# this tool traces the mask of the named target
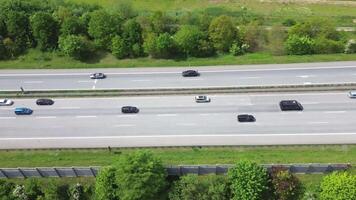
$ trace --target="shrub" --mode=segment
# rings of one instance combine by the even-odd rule
[[[167,33],[165,32],[172,34],[175,32],[176,32],[175,20],[171,17],[160,11],[156,11],[150,17],[150,23],[149,30],[147,30],[156,34]]]
[[[25,186],[23,185],[16,185],[15,189],[14,187],[13,196],[14,196],[16,200],[27,200],[28,198],[28,197],[25,192]]]
[[[226,177],[222,176],[211,175],[205,176],[191,175],[187,175],[182,177],[177,181],[175,182],[173,188],[169,194],[169,200],[189,200],[193,199],[206,200],[226,200],[230,199],[230,193]]]
[[[282,23],[282,25],[289,27],[294,26],[297,22],[293,19],[287,18],[289,19],[285,19]]]
[[[164,188],[166,183],[165,180],[167,175],[164,167],[161,160],[155,157],[151,152],[147,151],[138,151],[126,156],[121,159],[117,166],[117,183],[119,188],[118,193],[120,200],[144,200],[157,199],[158,195]]]
[[[34,179],[30,178],[31,179],[27,179],[25,185],[25,192],[28,198],[26,199],[29,200],[38,200],[36,199],[40,197],[45,195],[43,193],[39,184],[37,180],[38,179]]]
[[[86,32],[86,28],[80,19],[77,17],[72,16],[72,17],[65,18],[65,19],[62,24],[61,27],[60,31],[62,36],[73,35],[85,34]]]
[[[297,177],[296,177],[287,170],[277,170],[271,173],[272,180],[272,183],[274,191],[274,193],[278,200],[296,200],[300,199],[301,195],[303,194],[301,184],[298,179]]]
[[[345,53],[349,53],[348,54],[352,53],[356,53],[356,41],[354,40],[349,40],[345,46]]]
[[[48,13],[41,12],[37,12],[30,18],[31,26],[33,34],[39,48],[43,51],[57,48],[59,29],[57,21]]]
[[[296,35],[292,35],[290,36],[289,36],[286,42],[286,50],[288,54],[293,55],[300,55],[313,54],[314,52],[314,48],[315,44],[314,40],[310,38],[307,36],[303,36],[301,37]]]
[[[273,26],[271,30],[269,32],[268,30],[267,39],[267,49],[274,55],[283,55],[285,54],[285,50],[284,43],[287,37],[287,32],[283,27],[279,26]]]
[[[3,200],[14,200],[14,196],[13,196],[12,192],[15,186],[13,183],[6,181],[2,179],[0,179],[0,199]]]
[[[350,174],[346,172],[340,173],[335,172],[331,174],[324,177],[322,181],[320,186],[321,190],[320,197],[321,200],[355,200],[356,198],[356,175],[350,175]]]
[[[140,25],[136,20],[132,19],[127,21],[126,21],[123,27],[123,34],[122,38],[124,39],[126,47],[128,52],[127,52],[130,57],[137,57],[142,56],[143,51],[142,46],[143,42],[142,33],[142,29]]]
[[[216,50],[217,50],[221,52],[228,52],[230,48],[232,43],[236,40],[237,36],[237,29],[235,25],[233,23],[230,17],[226,16],[223,15],[213,19],[209,27],[209,37],[213,44]]]
[[[269,187],[268,188],[269,182],[268,175],[266,169],[254,163],[246,161],[241,161],[236,164],[233,168],[229,169],[228,173],[228,177],[231,184],[231,189],[233,197],[232,200],[262,200],[266,197]]]
[[[315,18],[317,19],[310,19],[303,22],[298,23],[292,27],[289,31],[289,36],[294,35],[301,37],[305,36],[306,37],[313,38],[324,37],[328,39],[335,40],[339,40],[340,38],[340,33],[336,30],[335,25],[330,22],[330,20],[325,19],[321,19]]]
[[[112,40],[112,44],[111,49],[112,53],[116,58],[120,59],[124,58],[128,56],[127,46],[124,40],[119,36],[115,36]]]
[[[344,45],[341,41],[337,41],[324,38],[325,37],[321,37],[316,39],[315,38],[314,52],[320,54],[325,54],[338,53],[342,53],[344,50]]]
[[[44,199],[47,200],[59,200],[63,198],[62,196],[61,198],[59,187],[57,182],[53,180],[50,180],[46,185],[43,190],[44,194]]]
[[[64,37],[60,37],[59,42],[59,47],[63,53],[75,59],[82,60],[88,59],[94,52],[94,48],[90,41],[88,41],[85,37],[81,36],[71,35],[69,35]]]
[[[71,186],[69,190],[69,194],[70,200],[84,200],[86,199],[84,195],[84,187],[79,183],[76,184]]]
[[[266,32],[267,32],[264,28],[257,23],[255,22],[251,22],[253,23],[249,23],[245,28],[244,26],[243,42],[249,45],[249,47],[248,51],[251,52],[256,52],[262,50],[267,40],[267,36]],[[238,42],[242,43],[239,41],[238,41]]]
[[[9,54],[7,49],[3,41],[4,40],[0,40],[0,60],[4,60],[9,58]]]
[[[230,51],[230,53],[235,56],[237,56],[245,54],[249,48],[249,45],[245,44],[240,45],[236,43],[235,43],[231,46]]]
[[[117,186],[116,177],[116,169],[112,167],[104,167],[106,168],[101,168],[97,177],[96,176],[95,188],[95,192],[96,200],[118,200],[119,198],[117,194],[118,184]]]

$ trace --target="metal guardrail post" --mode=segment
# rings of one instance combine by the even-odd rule
[[[38,173],[40,176],[41,177],[43,177],[41,178],[45,177],[39,168],[35,168],[35,169]]]
[[[1,168],[0,171],[0,173],[6,178],[8,178],[8,176],[5,172],[5,170],[4,172]]]
[[[58,177],[62,177],[61,176],[56,168],[57,167],[53,167],[53,168],[56,173]]]
[[[75,177],[78,177],[78,175],[75,168],[73,167],[72,166],[72,170],[75,175]]]
[[[17,168],[19,172],[23,177],[21,178],[26,178],[26,175],[24,173],[21,168]]]

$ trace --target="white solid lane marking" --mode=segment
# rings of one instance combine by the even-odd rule
[[[43,83],[43,81],[24,81],[24,83],[29,84]]]
[[[313,83],[309,82],[304,82],[303,84],[305,85],[309,85]]]
[[[137,125],[131,124],[117,124],[119,125],[114,125],[114,127],[132,127]]]
[[[170,117],[177,116],[177,114],[158,114],[155,116],[162,117]]]
[[[311,105],[320,104],[320,102],[303,102],[303,104],[307,104]]]
[[[316,75],[300,75],[295,77],[303,78],[307,78],[316,77]]]
[[[324,111],[324,113],[333,114],[337,114],[346,113],[346,111]]]
[[[16,117],[0,117],[0,119],[16,119]]]
[[[255,76],[253,77],[241,77],[241,79],[257,79],[262,77]]]
[[[96,87],[96,84],[98,80],[99,79],[95,79],[94,84],[92,88],[93,89],[97,88]]]
[[[38,116],[35,118],[40,119],[54,119],[57,117],[55,116]]]
[[[76,118],[96,118],[98,116],[76,116]]]
[[[323,122],[319,121],[321,122],[308,122],[308,124],[328,124],[330,122]]]
[[[0,110],[13,110],[15,108],[0,108]]]
[[[342,136],[355,136],[356,134],[356,133],[347,132],[345,133],[341,132],[339,133],[301,133],[279,134],[213,134],[209,135],[211,134],[183,135],[153,135],[145,136],[141,135],[127,136],[100,136],[94,137],[96,136],[78,137],[53,137],[19,138],[0,138],[0,142],[2,139],[3,141],[12,140],[62,140],[75,139],[79,140],[84,139],[128,139],[133,138],[131,139],[144,138],[188,138],[199,137],[197,138],[206,137],[219,137],[217,138],[226,137],[271,137],[282,136],[286,137],[291,136]]]
[[[84,80],[81,80],[76,82],[80,83],[92,83],[94,81]]]

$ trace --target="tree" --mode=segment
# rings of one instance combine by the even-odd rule
[[[293,55],[300,55],[313,54],[314,52],[315,41],[307,36],[303,36],[301,37],[296,35],[293,35],[289,36],[286,42],[286,50],[288,54]]]
[[[83,36],[69,35],[64,37],[60,37],[59,42],[59,47],[63,53],[75,59],[81,60],[85,60],[89,58],[94,52],[94,48],[90,41],[89,41]]]
[[[109,50],[111,46],[111,42],[112,38],[120,33],[121,25],[121,21],[122,21],[119,16],[111,14],[108,13],[103,10],[98,10],[91,13],[89,22],[88,27],[88,32],[90,36],[94,38],[94,41],[97,46],[98,47],[102,49]]]
[[[320,37],[315,39],[314,50],[312,50],[316,53],[321,54],[342,53],[344,50],[344,45],[341,41],[337,41],[325,38],[326,37]]]
[[[44,195],[39,184],[37,180],[35,179],[29,178],[31,179],[27,179],[25,185],[25,192],[28,198],[26,199],[29,200],[37,200],[37,198]]]
[[[0,179],[0,199],[3,200],[13,200],[15,199],[13,195],[12,196],[12,192],[15,186],[13,183],[6,181],[2,179]]]
[[[269,188],[268,187],[269,181],[267,172],[264,168],[260,166],[255,163],[246,161],[241,161],[236,164],[233,168],[229,169],[228,173],[228,177],[231,184],[231,189],[233,196],[232,200],[263,200],[266,196]]]
[[[32,37],[29,29],[29,20],[27,16],[24,12],[9,11],[7,14],[7,17],[5,22],[7,27],[7,33],[10,38],[13,42],[13,47],[12,56],[16,56],[24,52],[25,52],[25,50],[31,46],[32,42],[30,38]]]
[[[174,36],[173,38],[179,49],[185,56],[199,56],[200,52],[199,53],[201,42],[204,38],[204,34],[197,27],[193,26],[184,26],[180,28],[180,29]]]
[[[123,39],[119,36],[115,36],[112,40],[112,44],[111,49],[112,53],[116,58],[120,59],[124,58],[128,56],[128,48],[126,43],[124,39]]]
[[[139,23],[138,23],[133,19],[129,19],[131,20],[126,21],[123,27],[123,38],[127,47],[129,57],[138,57],[142,55],[143,51],[142,46],[143,42],[142,33],[142,29]]]
[[[256,22],[250,22],[245,28],[244,26],[243,42],[249,45],[249,52],[256,52],[262,50],[265,45],[267,38],[266,30],[262,27]],[[241,43],[241,40],[238,40],[237,43]]]
[[[176,27],[173,18],[160,11],[157,11],[153,13],[153,14],[150,18],[151,25],[149,31],[154,33],[159,34],[166,33],[166,32],[171,34],[175,32],[176,31]]]
[[[7,36],[7,28],[5,22],[5,16],[1,15],[0,16],[0,39],[5,38],[3,37]]]
[[[213,19],[209,27],[209,37],[213,44],[216,49],[221,52],[228,52],[230,48],[232,43],[237,39],[237,29],[236,27],[233,23],[230,17],[226,16],[223,15]]]
[[[76,184],[71,186],[69,190],[69,194],[70,200],[85,200],[84,189],[84,187],[79,183]]]
[[[271,174],[272,180],[272,184],[274,189],[274,193],[278,200],[299,200],[303,193],[302,189],[301,184],[297,177],[296,177],[288,171],[286,170],[274,170]]]
[[[158,194],[160,193],[165,186],[165,180],[167,175],[164,167],[161,160],[155,157],[151,152],[147,151],[138,151],[126,156],[121,159],[117,166],[117,182],[119,190],[118,191],[121,200],[146,200],[157,199]]]
[[[9,54],[5,45],[3,41],[4,40],[0,40],[0,60],[4,60],[8,58],[9,58]]]
[[[122,198],[119,198],[117,193],[118,187],[116,180],[116,169],[112,167],[105,167],[101,169],[100,170],[98,176],[96,177],[95,188],[95,192],[96,200],[118,200]]]
[[[144,45],[145,52],[154,58],[169,58],[173,57],[176,52],[176,45],[174,41],[172,36],[167,33],[163,33],[158,36],[158,37],[153,34],[148,37],[145,42]]]
[[[84,25],[81,20],[77,17],[72,16],[65,19],[62,24],[61,27],[60,31],[62,36],[73,35],[85,34],[86,30],[84,29],[86,29]]]
[[[33,34],[39,48],[43,51],[44,51],[57,48],[58,42],[59,27],[57,21],[48,13],[41,12],[37,12],[37,13],[30,17],[31,26]]]
[[[173,188],[169,194],[169,200],[189,200],[193,199],[206,200],[226,200],[230,199],[230,192],[228,187],[227,180],[224,176],[209,175],[205,176],[191,175],[187,175],[182,177],[177,181],[175,182]]]
[[[352,175],[346,172],[338,173],[339,172],[335,172],[331,174],[324,177],[321,183],[320,188],[321,190],[320,195],[320,199],[323,200],[356,200],[356,175]]]

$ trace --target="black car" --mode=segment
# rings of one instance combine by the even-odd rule
[[[183,77],[193,77],[200,76],[200,73],[198,71],[194,70],[185,70],[187,71],[183,71],[182,74]]]
[[[136,107],[132,106],[125,106],[121,108],[122,113],[138,113],[139,111],[140,110]]]
[[[51,99],[38,99],[36,102],[37,105],[53,105],[54,103],[55,102]]]
[[[303,109],[303,107],[298,101],[294,100],[282,100],[279,104],[281,110],[284,111],[302,111]]]
[[[92,79],[102,79],[106,78],[106,75],[103,73],[93,73],[95,74],[91,74],[90,77]]]
[[[256,120],[254,116],[253,115],[245,114],[240,114],[242,115],[238,115],[237,118],[239,122],[255,122]]]

